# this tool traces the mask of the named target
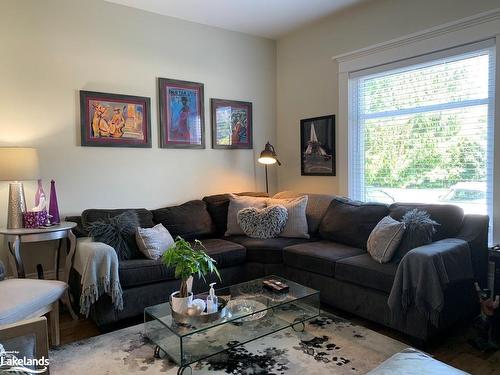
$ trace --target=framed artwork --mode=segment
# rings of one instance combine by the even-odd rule
[[[252,119],[252,102],[247,102],[230,100],[216,99],[211,99],[212,135],[212,148],[217,149],[252,149],[253,145],[252,132],[253,132]]]
[[[200,83],[160,78],[158,79],[159,89],[160,147],[165,148],[196,148],[205,149],[204,128],[204,85]]]
[[[301,175],[306,176],[336,176],[335,139],[335,115],[330,115],[308,119],[304,119],[300,121],[301,142]]]
[[[81,140],[81,146],[116,147],[136,147],[151,148],[151,141],[150,104],[150,98],[88,91],[80,91]]]

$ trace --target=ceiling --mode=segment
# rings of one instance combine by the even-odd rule
[[[276,39],[297,28],[356,3],[362,2],[364,0],[105,0],[107,1],[185,20],[259,36]]]

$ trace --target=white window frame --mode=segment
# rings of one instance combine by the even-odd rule
[[[349,83],[349,77],[361,70],[376,69],[382,65],[395,64],[400,64],[404,61],[423,59],[431,54],[438,53],[449,53],[450,49],[465,48],[472,44],[492,39],[496,49],[496,63],[494,106],[490,106],[490,110],[494,112],[494,133],[500,134],[500,110],[494,110],[500,107],[500,8],[466,18],[376,45],[331,58],[338,63],[339,99],[337,140],[348,140],[337,144],[338,160],[339,194],[348,196],[349,190],[349,166],[356,161],[351,159],[349,149],[357,147],[350,132],[350,106],[353,90]],[[493,147],[493,204],[493,213],[490,219],[493,224],[492,242],[496,243],[500,242],[500,147]]]

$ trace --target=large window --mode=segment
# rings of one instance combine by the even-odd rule
[[[461,206],[468,213],[491,214],[493,159],[494,61],[494,46],[487,41],[476,44],[354,73],[350,74],[349,153],[349,193],[352,198],[366,201],[401,202],[452,203]]]

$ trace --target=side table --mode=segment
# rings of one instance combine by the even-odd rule
[[[493,297],[496,295],[500,295],[500,250],[494,250],[490,248],[489,251],[489,261],[494,263],[494,269],[493,280],[494,278],[493,287]]]
[[[77,224],[73,222],[61,222],[60,224],[45,228],[29,229],[27,228],[13,229],[0,228],[0,235],[4,235],[8,243],[10,264],[15,277],[24,278],[26,277],[23,263],[20,252],[22,242],[23,243],[50,241],[55,240],[59,240],[59,244],[55,253],[54,262],[54,268],[56,275],[56,279],[59,279],[59,266],[61,246],[61,241],[66,238],[69,239],[69,251],[67,252],[65,265],[64,280],[67,284],[69,280],[69,276],[76,247],[76,238],[72,231]],[[66,305],[73,319],[77,320],[77,316],[73,310],[71,304],[69,287],[62,298],[62,302]]]

